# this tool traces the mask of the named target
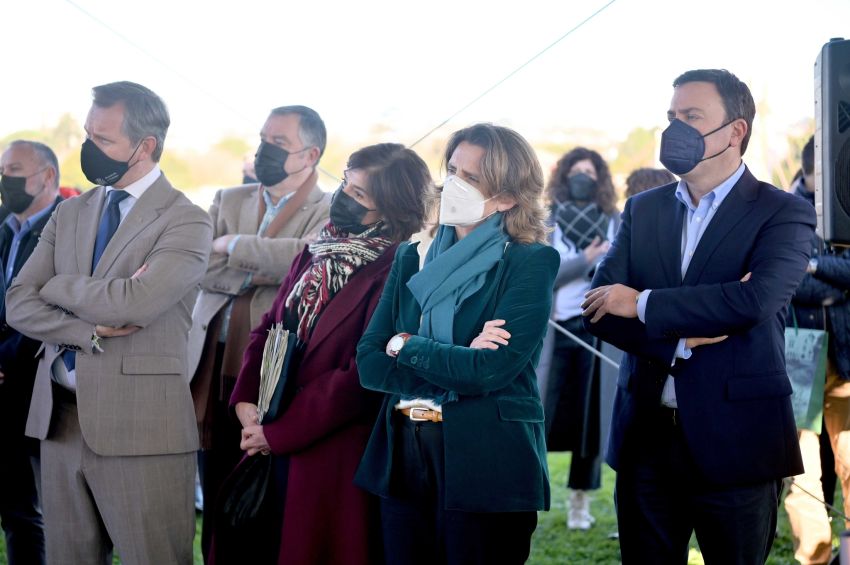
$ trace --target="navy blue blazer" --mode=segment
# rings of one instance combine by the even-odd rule
[[[790,299],[804,275],[816,219],[814,209],[803,200],[757,180],[747,169],[718,209],[696,249],[683,281],[681,274],[681,231],[687,208],[675,198],[676,182],[635,196],[627,201],[619,233],[593,278],[592,287],[621,283],[638,290],[653,289],[647,302],[645,322],[608,315],[593,325],[587,317],[583,322],[591,333],[625,351],[618,379],[607,460],[615,470],[625,465],[652,441],[643,424],[657,412],[666,375],[673,374],[681,425],[693,458],[706,479],[717,484],[741,485],[794,475],[803,471],[790,397],[791,386],[784,366],[784,319]],[[729,336],[724,342],[694,348],[691,358],[671,364],[679,338]],[[739,281],[748,272],[753,273],[750,282]]]

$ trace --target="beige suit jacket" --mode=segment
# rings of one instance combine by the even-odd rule
[[[306,244],[304,237],[318,232],[328,222],[331,195],[323,192],[315,185],[304,203],[273,238],[257,237],[259,200],[258,184],[248,184],[218,191],[209,212],[214,226],[214,238],[230,234],[240,235],[231,255],[214,253],[211,257],[208,270],[201,284],[201,289],[193,313],[193,325],[189,340],[189,376],[194,375],[201,356],[208,324],[229,299],[239,294],[247,276],[251,274],[273,284],[258,285],[251,301],[251,328],[256,327],[275,299],[280,283],[287,274],[294,259]]]
[[[53,407],[50,366],[65,348],[76,350],[77,400],[81,431],[88,446],[99,455],[142,455],[180,453],[197,450],[198,438],[187,374],[187,337],[191,324],[191,310],[208,261],[212,231],[209,216],[178,191],[162,175],[140,197],[109,242],[93,274],[91,268],[94,243],[106,192],[102,186],[62,203],[50,219],[33,254],[13,282],[7,294],[7,322],[23,334],[44,341],[26,431],[30,437],[48,438]],[[91,340],[95,324],[117,327],[134,324],[143,328],[129,336],[102,339],[102,352],[93,352]],[[145,263],[149,269],[136,279],[130,278]]]

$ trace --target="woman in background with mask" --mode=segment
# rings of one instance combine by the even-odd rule
[[[543,412],[533,374],[551,305],[552,286],[558,263],[556,251],[546,245],[545,211],[540,204],[543,188],[542,170],[530,145],[513,130],[480,123],[452,134],[445,155],[448,175],[442,190],[438,230],[420,270],[416,243],[400,245],[376,313],[358,347],[357,362],[363,387],[386,393],[381,413],[356,476],[356,483],[380,496],[385,559],[389,565],[428,563],[522,563],[527,559],[538,510],[549,509],[549,488],[544,439]]]
[[[354,352],[381,294],[397,245],[422,228],[432,183],[426,164],[412,151],[398,144],[385,143],[362,148],[350,156],[342,184],[334,195],[330,210],[330,220],[317,237],[295,260],[273,304],[251,335],[231,402],[243,427],[241,447],[252,458],[270,454],[275,460],[275,479],[271,495],[280,501],[279,512],[267,532],[251,532],[251,539],[224,540],[216,533],[213,551],[217,563],[247,562],[314,565],[342,563],[368,565],[380,562],[380,543],[376,504],[367,493],[354,486],[352,480],[380,405],[380,396],[360,388]],[[277,419],[260,426],[257,410],[259,382],[264,346],[270,329],[277,323],[297,335],[297,360],[287,378],[288,401]]]
[[[615,206],[616,197],[607,163],[597,152],[583,147],[577,147],[564,155],[558,162],[549,182],[548,195],[551,201],[552,245],[560,255],[560,266],[556,282],[552,317],[556,323],[589,345],[597,347],[596,340],[582,326],[581,306],[595,267],[602,260],[619,226],[619,214]],[[594,520],[590,512],[590,499],[586,491],[600,488],[601,473],[600,388],[598,366],[592,353],[583,348],[571,338],[550,328],[541,368],[546,366],[546,372],[539,371],[546,416],[547,446],[550,451],[573,451],[567,486],[571,489],[567,505],[567,524],[570,529],[589,529]]]

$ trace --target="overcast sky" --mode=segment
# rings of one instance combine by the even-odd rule
[[[307,104],[321,112],[331,134],[355,141],[380,123],[400,142],[411,143],[608,2],[604,0],[465,1],[461,0],[328,2],[241,0],[237,2],[84,0],[16,0],[5,5],[2,41],[4,91],[0,108],[0,134],[51,125],[66,111],[82,122],[90,104],[90,86],[116,80],[132,80],[149,86],[165,99],[173,116],[169,145],[201,150],[228,133],[254,138],[270,108],[285,104]],[[750,85],[756,100],[768,104],[761,126],[775,138],[791,125],[813,114],[813,62],[828,38],[849,33],[850,0],[763,1],[618,0],[445,127],[446,131],[483,119],[510,125],[529,136],[573,128],[594,128],[619,138],[634,127],[664,126],[674,78],[687,68],[727,67]]]

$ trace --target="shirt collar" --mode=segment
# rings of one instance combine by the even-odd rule
[[[23,224],[21,224],[15,214],[11,213],[8,216],[5,223],[12,229],[13,233],[18,233],[24,231],[28,231],[33,225],[50,212],[54,204],[52,203],[43,209],[29,217]]]
[[[713,208],[718,208],[744,173],[745,169],[743,161],[736,171],[728,178],[702,198],[710,203]],[[688,190],[686,181],[680,180],[677,186],[675,194],[678,200],[684,204],[690,211],[694,212],[697,208],[693,203]]]
[[[280,199],[276,205],[272,203],[271,197],[267,189],[264,187],[262,192],[263,198],[265,202],[267,211],[276,210],[282,207],[295,193],[295,191],[289,193],[280,198]]]
[[[138,200],[146,190],[158,179],[161,174],[161,170],[158,164],[155,164],[151,171],[139,179],[135,181],[123,189],[126,192],[132,197]],[[111,190],[115,190],[115,188],[111,186],[107,186],[107,196]]]

